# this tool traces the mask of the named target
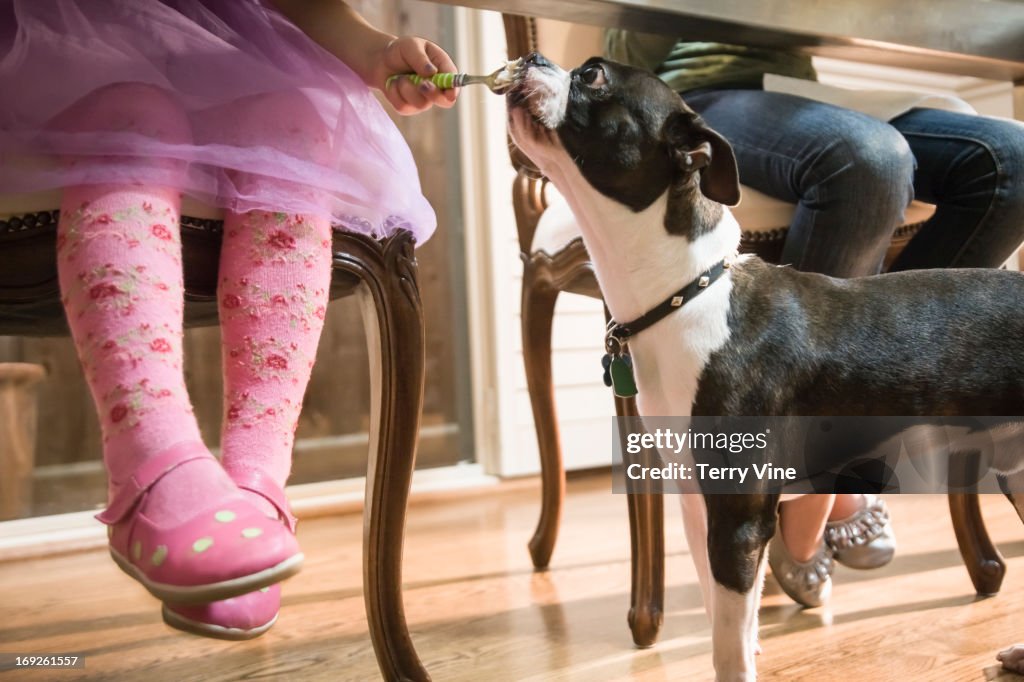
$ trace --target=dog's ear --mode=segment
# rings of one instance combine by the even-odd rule
[[[706,125],[701,117],[690,111],[679,111],[671,114],[664,124],[663,135],[673,161],[682,172],[700,172],[700,191],[709,199],[728,206],[739,204],[740,194],[737,164],[731,145],[718,133]]]

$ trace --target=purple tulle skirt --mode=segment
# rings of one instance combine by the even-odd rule
[[[201,202],[238,212],[260,209],[293,213],[328,214],[345,228],[381,238],[402,227],[414,232],[420,244],[431,235],[437,219],[422,194],[412,154],[399,132],[370,91],[347,66],[313,42],[272,8],[253,0],[0,0],[0,194],[22,194],[82,184],[171,184]],[[131,94],[136,86],[166,95],[187,127],[186,135],[169,135],[111,124],[86,130],[62,122],[94,94],[113,91]],[[296,144],[297,128],[311,131],[303,144]],[[118,84],[132,84],[128,90],[117,91]]]

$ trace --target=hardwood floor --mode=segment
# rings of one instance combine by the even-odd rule
[[[628,539],[625,497],[611,494],[607,474],[570,481],[566,515],[550,572],[533,573],[525,546],[535,520],[540,490],[535,482],[515,482],[490,491],[420,504],[410,509],[406,559],[406,609],[417,650],[436,681],[644,680],[648,681],[712,679],[709,633],[675,503],[669,503],[666,617],[659,645],[644,651],[633,649],[626,624],[629,580]],[[278,624],[267,636],[250,642],[226,643],[177,633],[161,624],[157,603],[98,551],[0,564],[0,652],[77,652],[87,657],[86,670],[0,673],[0,679],[63,680],[371,680],[380,678],[368,639],[361,592],[360,543],[362,521],[356,514],[303,521],[299,534],[308,558],[305,570],[285,586],[285,605]],[[1000,597],[976,599],[956,549],[944,496],[889,496],[900,547],[894,562],[882,570],[858,572],[839,567],[831,607],[804,611],[784,597],[769,577],[761,612],[761,680],[981,680],[999,676],[994,652],[1024,638],[1024,530],[1009,504],[1001,496],[984,500],[983,507],[992,534],[1010,565]]]

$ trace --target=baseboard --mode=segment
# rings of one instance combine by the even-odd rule
[[[102,461],[93,459],[86,461],[35,466],[32,473],[32,505],[30,514],[34,517],[67,513],[72,510],[87,509],[98,501],[106,499],[107,477]],[[294,447],[290,480],[296,485],[322,481],[338,481],[361,476],[365,473],[370,437],[366,431],[320,437],[305,437],[297,440]],[[456,463],[460,447],[460,432],[458,423],[447,422],[422,425],[418,433],[416,464],[425,470],[450,466]]]
[[[0,523],[0,562],[44,557],[59,554],[97,549],[106,545],[106,532],[104,526],[94,519],[94,510],[10,521]],[[365,478],[347,479],[289,486],[287,492],[295,514],[301,519],[336,514],[362,512],[365,492]],[[414,504],[431,501],[447,496],[456,491],[488,490],[500,484],[498,478],[485,474],[480,464],[463,464],[422,470],[414,472],[409,503]]]

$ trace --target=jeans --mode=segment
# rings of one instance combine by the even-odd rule
[[[929,109],[914,109],[887,123],[853,111],[790,95],[756,90],[705,90],[683,95],[688,105],[730,141],[736,154],[742,183],[769,195],[798,205],[783,250],[783,261],[797,268],[845,278],[878,273],[893,232],[902,221],[904,209],[914,197],[937,206],[934,216],[923,225],[890,270],[945,267],[999,267],[1024,240],[1024,124],[1015,121]]]

